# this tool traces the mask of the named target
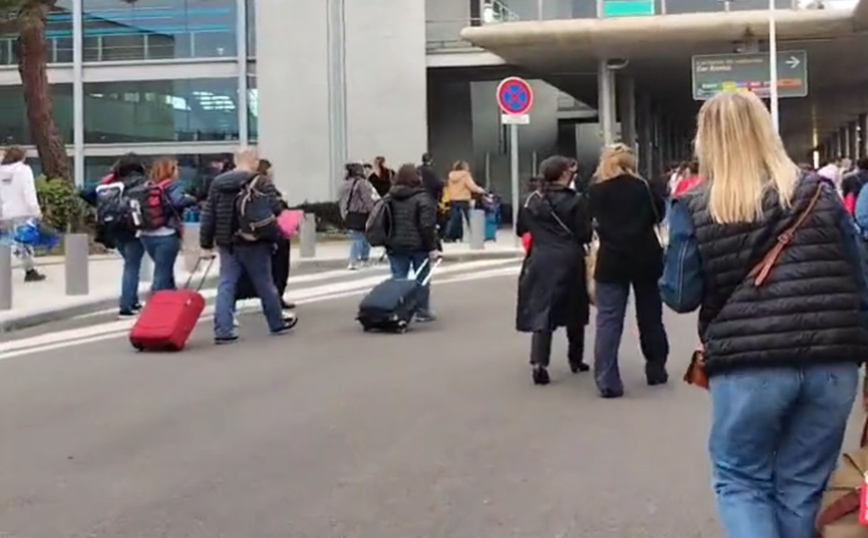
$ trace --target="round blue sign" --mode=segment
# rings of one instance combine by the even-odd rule
[[[529,83],[523,79],[516,77],[510,77],[503,80],[498,86],[496,94],[497,94],[498,105],[505,114],[516,115],[523,115],[529,112],[533,104],[533,92]]]

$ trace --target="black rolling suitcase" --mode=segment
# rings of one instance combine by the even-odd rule
[[[435,268],[440,264],[440,259],[431,266],[425,279],[420,282],[415,277],[403,279],[395,278],[390,278],[375,286],[361,301],[356,319],[360,322],[365,332],[374,330],[386,332],[402,333],[406,331],[418,305],[418,295],[420,288],[428,285]],[[427,266],[430,262],[426,261],[419,270]]]

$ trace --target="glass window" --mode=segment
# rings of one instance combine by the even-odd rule
[[[236,78],[222,79],[199,79],[86,83],[84,87],[84,127],[86,143],[140,143],[178,141],[214,141],[237,140],[239,135],[237,100],[238,87]]]
[[[256,56],[256,25],[255,21],[256,15],[255,10],[256,0],[246,0],[246,28],[247,50],[247,55],[251,58]]]
[[[106,61],[230,57],[237,55],[236,38],[236,0],[138,0],[134,2],[127,0],[83,0],[84,44],[84,61]]]
[[[73,63],[72,50],[73,33],[72,26],[72,0],[58,0],[56,4],[52,7],[47,17],[46,37],[49,45],[49,63]],[[16,64],[18,60],[16,46],[17,34],[2,34],[0,38],[0,65],[11,65]]]
[[[231,159],[231,155],[219,154],[184,154],[182,155],[168,155],[178,160],[179,166],[179,180],[188,188],[192,186],[194,179],[202,175],[211,164],[216,161],[224,161]],[[95,185],[106,175],[117,160],[121,155],[117,156],[107,157],[86,157],[84,166],[85,170],[85,186]],[[143,160],[148,164],[161,156],[142,156]]]
[[[18,86],[0,86],[0,144],[14,144],[29,145],[33,143],[27,118],[22,88],[19,84]],[[54,108],[54,115],[65,144],[73,144],[74,119],[72,89],[72,84],[56,84],[51,86]]]
[[[43,173],[42,169],[41,160],[37,157],[28,157],[25,161],[31,168],[35,177],[40,177]],[[74,170],[74,158],[69,156],[69,169],[71,174]]]
[[[258,140],[258,98],[257,79],[255,73],[248,74],[248,134],[250,142]]]

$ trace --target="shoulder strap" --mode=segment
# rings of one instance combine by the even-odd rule
[[[350,204],[354,196],[359,178],[356,178],[353,182],[350,189],[347,198],[345,211],[349,212]]]
[[[661,220],[659,213],[656,206],[654,194],[649,181],[642,177],[637,175],[636,178],[643,182],[644,185],[649,196],[650,202],[655,219],[655,224],[659,223]]]
[[[800,213],[795,222],[779,235],[774,246],[770,249],[761,261],[753,268],[749,274],[754,280],[754,286],[759,287],[764,283],[782,252],[792,241],[796,233],[803,225],[807,220],[813,211],[817,204],[822,191],[822,184],[816,190],[810,201],[804,210]]]

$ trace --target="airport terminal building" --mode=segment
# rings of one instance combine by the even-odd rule
[[[520,128],[519,153],[522,176],[530,176],[538,161],[554,152],[574,155],[590,167],[602,142],[620,138],[636,146],[647,174],[688,153],[693,117],[697,108],[694,66],[697,55],[764,52],[768,36],[768,0],[318,0],[60,0],[48,23],[52,62],[49,71],[57,116],[79,183],[97,180],[118,155],[131,151],[146,155],[177,155],[187,177],[215,156],[233,152],[239,145],[258,144],[262,154],[274,163],[279,186],[293,202],[333,200],[345,160],[368,160],[384,154],[393,166],[418,160],[423,151],[432,151],[441,170],[457,159],[469,161],[478,180],[509,198],[509,144],[494,95],[498,81],[513,74],[531,80],[536,94],[530,124]],[[861,69],[868,54],[860,45],[868,18],[868,0],[857,5],[775,0],[780,52],[799,54],[801,91],[781,101],[781,130],[792,153],[802,159],[818,149],[828,156],[864,154],[867,110]],[[17,70],[14,36],[0,37],[0,130],[5,144],[30,144]]]

